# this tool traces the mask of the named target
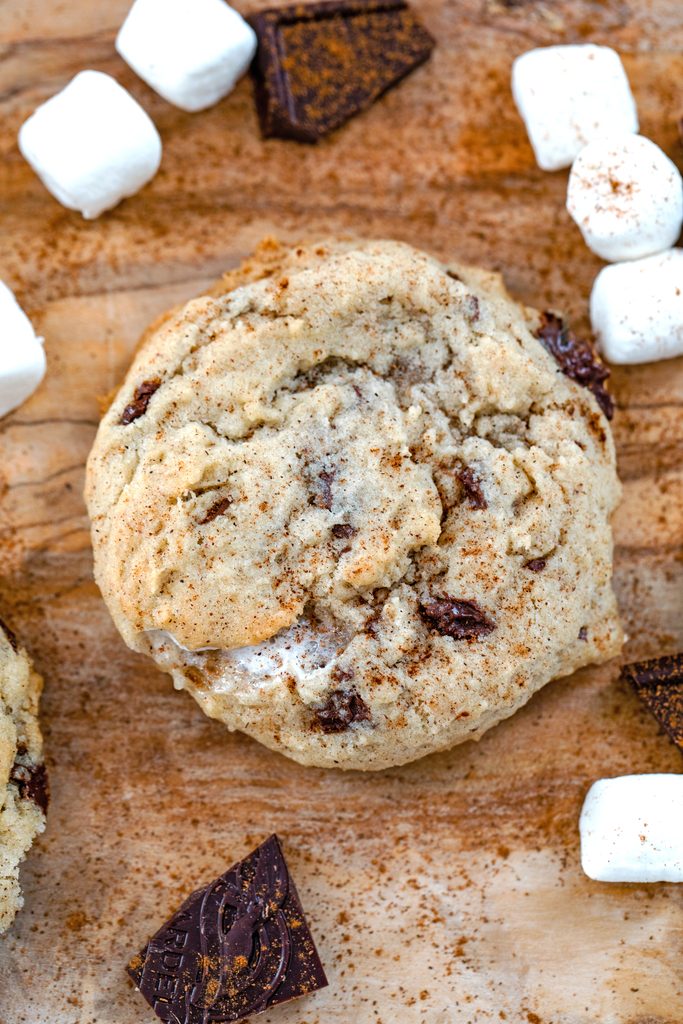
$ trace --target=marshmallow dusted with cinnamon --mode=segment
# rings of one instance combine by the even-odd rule
[[[593,784],[587,794],[580,817],[581,859],[583,870],[593,880],[605,882],[683,882],[683,774],[645,774],[603,779]]]
[[[579,153],[572,167],[568,186],[567,209],[581,231],[588,247],[605,260],[615,262],[636,259],[667,250],[678,240],[683,222],[683,180],[677,167],[655,143],[639,135],[624,134],[592,142]]]
[[[608,361],[617,364],[629,364],[649,362],[683,355],[683,249],[676,248],[660,254],[607,266],[598,275],[593,286],[590,303],[591,322],[599,348]]]
[[[634,133],[638,131],[637,111],[626,74],[619,56],[612,48],[592,44],[551,46],[528,51],[515,60],[512,73],[512,91],[519,112],[524,122],[539,166],[550,171],[569,167],[585,145],[610,133]]]

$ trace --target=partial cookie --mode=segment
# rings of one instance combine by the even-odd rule
[[[0,622],[0,791],[2,798],[0,809],[0,933],[6,930],[23,904],[19,882],[19,866],[37,835],[44,830],[48,796],[47,781],[43,760],[42,741],[37,719],[42,680],[33,669],[27,654],[19,645],[16,637],[4,623]]]
[[[105,416],[89,461],[87,487],[98,583],[124,640],[172,673],[176,686],[189,689],[207,713],[306,764],[372,769],[398,764],[481,734],[517,709],[550,680],[617,654],[622,639],[612,587],[612,539],[609,520],[620,494],[610,428],[597,399],[609,410],[600,369],[587,348],[571,358],[572,335],[547,337],[550,318],[512,302],[496,275],[443,265],[404,244],[385,242],[333,242],[287,250],[271,243],[238,273],[164,320],[146,337],[121,390]]]

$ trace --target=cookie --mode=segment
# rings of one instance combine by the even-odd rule
[[[497,275],[443,264],[398,242],[333,241],[288,250],[270,242],[213,290],[163,319],[147,334],[122,387],[102,421],[88,465],[86,496],[91,517],[96,579],[124,641],[172,674],[176,687],[189,690],[206,713],[305,764],[373,770],[395,765],[480,735],[518,709],[548,681],[616,655],[623,640],[612,586],[611,518],[620,494],[610,427],[593,392],[570,377],[571,360],[555,361],[542,342],[544,317],[511,301]]]
[[[0,807],[0,934],[8,928],[23,903],[19,881],[19,867],[37,834],[44,830],[47,805],[47,781],[42,753],[42,740],[37,719],[42,680],[33,669],[27,653],[20,647],[15,634],[0,621],[0,792],[2,796]]]

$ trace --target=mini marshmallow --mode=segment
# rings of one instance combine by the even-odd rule
[[[20,405],[36,390],[45,375],[46,362],[42,339],[37,337],[29,319],[18,304],[11,290],[0,280],[0,418]]]
[[[683,882],[683,775],[665,774],[645,774],[603,779],[594,783],[587,794],[580,817],[581,856],[583,871],[593,880],[607,882]]]
[[[567,209],[581,231],[588,247],[603,259],[614,262],[640,258],[669,249],[678,240],[683,222],[683,180],[676,166],[657,145],[642,136],[627,134],[591,143],[582,150],[573,164],[568,184]]]
[[[22,153],[49,191],[67,208],[80,211],[86,219],[93,219],[135,193],[153,177],[160,165],[162,149],[160,137],[152,121],[130,94],[108,75],[90,70],[79,73],[63,90],[39,107],[19,130],[19,146]]]
[[[617,53],[610,48],[586,44],[553,46],[531,50],[514,60],[512,75],[512,91],[519,112],[525,124],[538,165],[545,170],[558,170],[569,166],[588,142],[610,133],[634,133],[638,131],[637,111],[624,68]]]
[[[146,83],[168,101],[186,111],[193,112],[213,105],[229,93],[248,68],[256,51],[257,41],[254,31],[240,15],[221,0],[135,0],[116,40],[116,48],[121,56]]]
[[[589,302],[592,326],[600,350],[607,360],[616,364],[634,364],[670,358],[683,354],[683,249],[671,249],[664,253],[606,267],[597,275]]]

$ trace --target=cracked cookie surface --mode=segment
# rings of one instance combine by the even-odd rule
[[[461,267],[447,267],[400,242],[332,242],[289,250],[266,242],[253,259],[204,296],[167,316],[149,331],[101,427],[89,461],[86,495],[92,522],[96,578],[124,641],[154,658],[209,714],[306,764],[372,769],[398,764],[480,734],[513,712],[547,681],[618,653],[621,634],[612,587],[612,541],[609,519],[620,495],[610,428],[594,394],[565,375],[539,339],[544,319],[510,300],[497,276]]]
[[[34,839],[44,828],[47,803],[47,783],[42,754],[42,740],[38,725],[38,706],[42,683],[13,632],[0,620],[0,823],[0,934],[9,927],[23,902],[19,880],[19,867]]]

